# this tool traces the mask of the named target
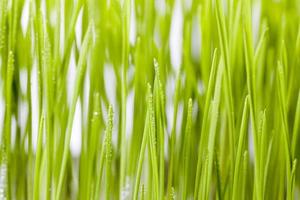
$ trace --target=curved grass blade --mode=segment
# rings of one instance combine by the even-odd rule
[[[272,150],[273,144],[273,140],[272,138],[269,144],[269,146],[265,163],[264,172],[263,188],[263,191],[262,191],[265,198],[266,194],[266,185],[268,180],[269,170],[270,163]]]
[[[230,59],[231,57],[229,49],[229,40],[228,38],[226,26],[224,13],[223,13],[220,0],[216,0],[216,9],[215,13],[216,17],[218,34],[218,37],[220,41],[220,47],[222,56],[223,56],[225,68],[224,79],[224,90],[227,95],[225,95],[225,99],[227,110],[229,138],[230,146],[230,156],[231,164],[230,168],[233,172],[234,168],[235,152],[236,152],[235,147],[235,122],[234,118],[235,112],[233,103],[233,98],[231,71],[231,61]]]
[[[148,86],[148,91],[147,106],[147,110],[145,122],[144,130],[143,134],[142,143],[139,156],[137,171],[134,188],[133,199],[133,200],[137,200],[138,198],[139,187],[140,183],[140,179],[142,171],[143,161],[145,156],[145,152],[146,146],[148,142],[148,134],[150,126],[150,115],[151,91],[151,87]]]
[[[248,155],[248,151],[245,151],[243,157],[243,167],[242,182],[242,187],[241,185],[242,191],[241,189],[242,198],[240,199],[245,199],[246,197],[247,186],[247,182],[248,166],[248,159],[249,161]]]
[[[200,176],[202,162],[204,155],[204,147],[206,146],[207,140],[208,135],[207,137],[206,131],[208,127],[208,123],[209,109],[211,101],[214,86],[215,82],[215,75],[217,71],[218,62],[217,55],[218,51],[216,48],[214,51],[213,57],[212,66],[209,79],[207,92],[205,100],[205,104],[201,130],[200,137],[198,152],[197,170],[196,173],[194,196],[194,199],[197,199],[198,195]]]
[[[290,144],[287,117],[286,105],[285,92],[284,70],[282,65],[281,62],[278,62],[278,71],[277,86],[278,84],[277,90],[279,97],[280,106],[280,110],[282,125],[282,132],[284,140],[283,143],[284,147],[285,161],[286,171],[287,191],[286,198],[289,200],[293,199],[292,195],[292,191],[293,185],[292,187],[291,172],[291,159]]]
[[[297,103],[295,115],[293,130],[292,141],[292,158],[295,158],[296,156],[296,149],[299,136],[300,118],[300,89],[299,91]]]
[[[254,146],[254,155],[255,160],[254,169],[255,173],[254,178],[254,183],[256,198],[260,200],[262,199],[262,195],[259,188],[262,188],[260,184],[261,183],[260,168],[259,170],[260,163],[259,152],[260,150],[258,133],[257,129],[256,114],[256,99],[255,95],[256,93],[254,83],[254,69],[253,71],[254,63],[254,56],[251,30],[250,7],[250,2],[251,1],[247,0],[244,7],[244,14],[245,18],[244,23],[244,50],[246,66],[247,86],[249,97],[250,113],[253,136]]]
[[[57,200],[61,199],[60,198],[63,182],[65,174],[66,167],[69,154],[69,149],[70,141],[72,130],[73,121],[76,105],[83,79],[86,67],[86,59],[89,48],[91,42],[92,36],[91,24],[90,24],[85,36],[82,47],[82,50],[79,58],[77,71],[76,76],[75,88],[72,99],[72,102],[68,119],[66,132],[66,136],[64,145],[62,162],[61,167],[55,198]]]
[[[34,176],[33,197],[34,200],[39,200],[40,198],[40,191],[39,186],[40,188],[40,175],[41,171],[42,153],[43,138],[44,120],[44,114],[42,114],[40,119],[39,126],[37,144],[36,156],[35,163],[35,172]]]
[[[221,62],[217,73],[216,82],[215,86],[214,97],[211,103],[211,114],[210,121],[209,134],[207,150],[208,157],[208,161],[207,172],[204,176],[205,178],[204,191],[203,195],[204,199],[208,199],[209,195],[209,191],[211,182],[212,171],[212,167],[214,156],[215,141],[216,137],[217,130],[217,126],[219,111],[221,95],[221,87],[224,64],[225,63]]]
[[[240,164],[242,161],[242,154],[244,146],[247,131],[248,119],[248,105],[249,97],[247,96],[245,100],[242,118],[240,131],[239,138],[237,153],[235,164],[234,176],[233,183],[233,190],[232,199],[238,199],[238,194],[240,191],[238,185],[238,181],[240,170]]]

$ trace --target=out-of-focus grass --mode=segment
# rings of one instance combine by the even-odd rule
[[[0,199],[184,199],[296,199],[300,197],[300,169],[297,163],[300,152],[299,144],[300,124],[300,5],[298,0],[163,0],[159,1],[147,0],[64,0],[0,0],[0,114],[1,118],[0,175]],[[76,133],[74,119],[79,107],[81,112],[81,140],[80,155],[72,154],[70,148],[72,134]],[[75,66],[74,84],[70,77]],[[179,44],[179,49],[171,49],[174,43]],[[180,38],[173,41],[177,30]]]

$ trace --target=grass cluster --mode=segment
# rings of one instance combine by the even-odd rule
[[[300,0],[122,0],[0,0],[0,120],[1,143],[0,150],[0,199],[44,199],[48,200],[71,199],[183,199],[285,199],[289,200],[300,198],[300,168],[297,161],[300,155],[299,135],[300,129]],[[79,111],[81,129],[80,155],[72,154],[70,148],[72,133],[79,131],[74,129],[74,117]]]

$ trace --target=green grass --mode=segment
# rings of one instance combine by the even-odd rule
[[[193,0],[189,2],[182,0],[165,0],[161,1],[145,0],[64,0],[0,0],[0,155],[0,199],[44,199],[49,200],[72,199],[169,199],[235,199],[300,199],[299,139],[300,127],[300,0]],[[80,151],[79,155],[73,152],[73,140],[77,125],[81,126]],[[173,49],[173,43],[181,43],[182,49]],[[183,21],[173,21],[177,12]],[[180,50],[179,58],[172,52]],[[172,38],[179,31],[180,38]],[[71,77],[75,67],[75,78]]]

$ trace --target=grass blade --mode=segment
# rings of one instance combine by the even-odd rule
[[[245,100],[241,125],[239,137],[238,148],[237,150],[234,174],[233,189],[232,199],[238,199],[238,194],[240,191],[238,185],[238,180],[240,169],[240,163],[241,163],[243,158],[242,153],[244,147],[243,147],[245,142],[247,126],[248,124],[248,102],[249,97],[247,96]]]
[[[69,147],[72,130],[72,127],[75,110],[76,105],[82,83],[83,78],[85,71],[86,65],[85,60],[87,56],[87,54],[91,41],[92,34],[91,25],[90,25],[85,37],[83,44],[82,51],[82,52],[79,59],[77,72],[76,77],[76,82],[75,89],[73,95],[70,113],[69,115],[67,127],[66,132],[66,136],[64,145],[63,156],[59,178],[56,194],[56,200],[60,199],[61,191],[66,168],[69,151]]]

